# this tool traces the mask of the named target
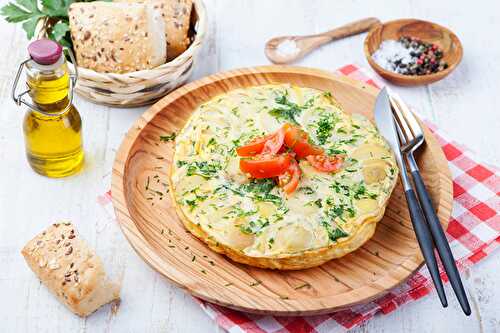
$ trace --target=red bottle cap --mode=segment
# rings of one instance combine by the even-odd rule
[[[39,39],[29,44],[28,49],[31,58],[37,63],[43,65],[50,65],[56,63],[62,55],[62,47],[57,43],[51,40],[47,39]]]

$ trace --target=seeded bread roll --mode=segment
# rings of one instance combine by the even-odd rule
[[[161,11],[148,4],[134,3],[112,3],[98,1],[89,3],[81,2],[72,4],[69,9],[70,30],[78,65],[82,67],[92,69],[98,72],[104,72],[123,73],[154,68],[166,62],[166,53],[165,24],[161,16]]]
[[[54,224],[27,243],[23,249],[22,254],[30,267],[46,287],[63,303],[73,312],[78,315],[84,317],[94,312],[101,306],[119,298],[120,288],[107,279],[101,260],[76,233],[74,227],[70,222]]]
[[[193,4],[191,0],[115,0],[115,2],[140,3],[144,3],[152,5],[154,9],[159,9],[165,22],[165,31],[167,42],[167,60],[169,61],[175,58],[186,50],[189,46],[191,41],[188,35],[190,26],[190,18]]]

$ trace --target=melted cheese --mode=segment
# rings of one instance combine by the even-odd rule
[[[365,221],[380,216],[396,183],[397,170],[393,154],[372,123],[360,115],[351,116],[345,113],[331,95],[318,90],[287,85],[266,85],[230,91],[199,106],[177,138],[171,177],[173,195],[179,208],[188,220],[203,230],[211,240],[235,250],[248,257],[285,257],[330,246],[353,237]],[[299,163],[302,173],[298,189],[291,195],[287,196],[276,186],[274,180],[255,181],[248,178],[239,168],[239,158],[234,151],[236,147],[243,145],[252,139],[276,131],[286,122],[295,122],[308,133],[311,139],[329,154],[341,154],[346,157],[341,170],[334,174],[319,172],[304,160]]]

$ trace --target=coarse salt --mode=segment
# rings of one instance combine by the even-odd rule
[[[414,49],[410,48],[406,48],[401,42],[394,40],[384,40],[380,45],[378,49],[372,56],[373,60],[380,66],[385,69],[394,72],[399,72],[397,67],[395,63],[399,62],[406,65],[414,63],[415,59],[410,53]]]
[[[300,51],[295,41],[290,39],[286,39],[279,44],[278,45],[276,49],[278,53],[282,56],[289,56],[297,54]]]

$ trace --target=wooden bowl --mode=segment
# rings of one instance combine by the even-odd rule
[[[385,79],[397,85],[406,86],[411,86],[429,84],[442,79],[452,72],[461,61],[463,54],[463,49],[460,41],[456,35],[448,29],[434,23],[416,19],[401,19],[384,23],[375,27],[367,34],[364,44],[364,50],[366,58],[372,68],[381,76]],[[426,42],[437,44],[443,51],[443,60],[448,63],[448,68],[442,71],[436,73],[419,76],[415,75],[404,75],[392,72],[385,69],[380,66],[373,60],[372,55],[379,47],[384,40],[397,40],[402,36],[407,36],[416,37]]]
[[[211,251],[206,245],[188,232],[177,215],[168,192],[167,179],[174,149],[174,142],[160,142],[160,135],[168,135],[181,129],[197,106],[216,96],[237,88],[273,83],[290,83],[331,92],[348,113],[359,113],[371,117],[378,90],[361,82],[313,69],[294,67],[270,66],[236,70],[212,75],[183,86],[162,99],[143,114],[131,128],[122,143],[113,166],[112,199],[118,221],[124,234],[138,254],[151,266],[175,284],[192,294],[205,300],[231,308],[248,312],[281,315],[311,315],[331,312],[375,299],[407,279],[422,266],[423,260],[410,220],[402,187],[398,183],[391,197],[384,216],[378,224],[374,236],[358,250],[318,267],[297,271],[281,271],[261,269],[236,263],[224,256]],[[418,157],[420,168],[442,223],[446,228],[452,205],[452,186],[450,174],[445,157],[435,138],[425,129],[426,146]]]

